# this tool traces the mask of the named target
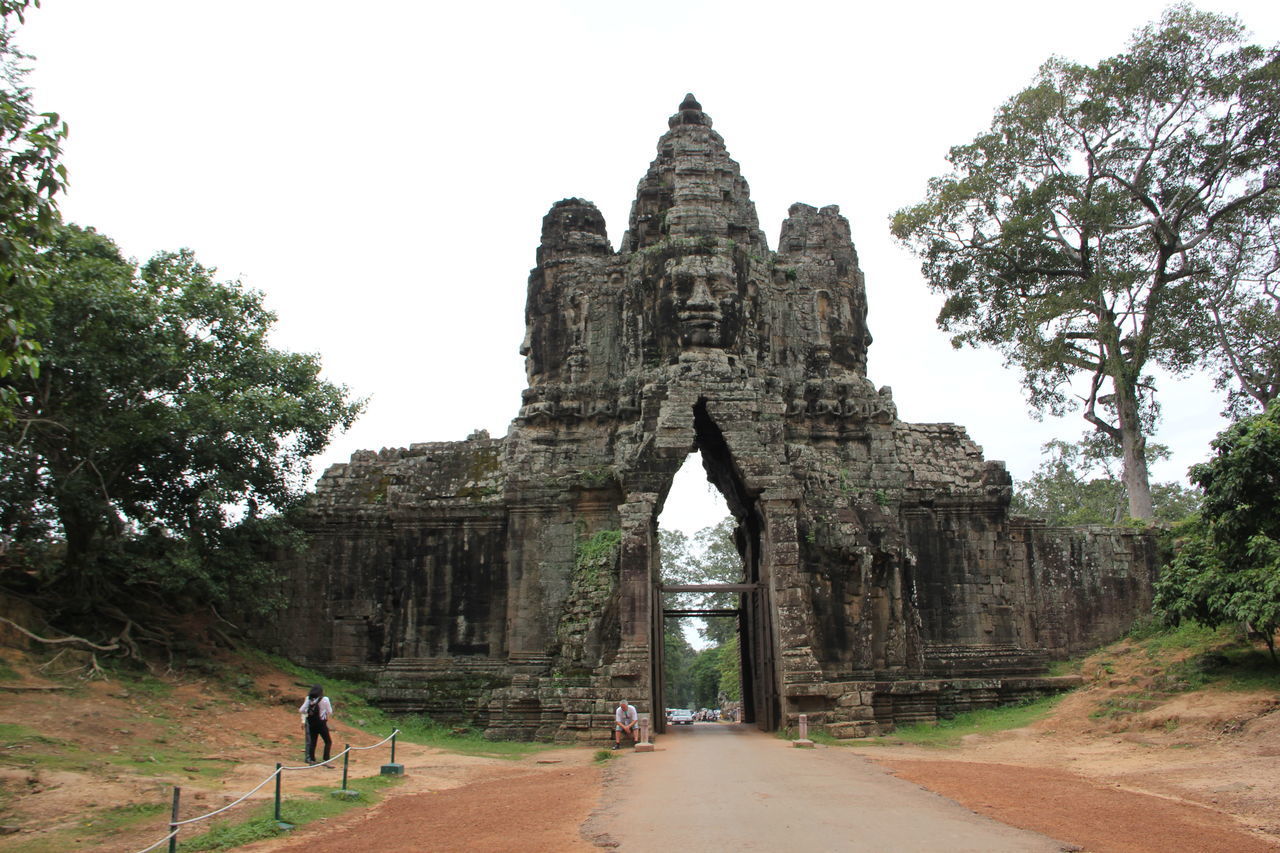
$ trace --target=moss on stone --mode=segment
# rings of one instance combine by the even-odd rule
[[[468,465],[467,476],[469,480],[480,480],[492,477],[499,473],[501,460],[498,446],[474,450],[471,455]]]
[[[593,579],[599,575],[601,571],[610,569],[616,561],[621,539],[621,531],[616,529],[603,529],[585,539],[579,540],[575,547],[575,581],[579,575],[586,579]]]

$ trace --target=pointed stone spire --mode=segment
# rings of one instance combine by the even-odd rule
[[[681,124],[700,125],[710,128],[712,124],[712,119],[703,112],[700,104],[692,93],[687,93],[684,99],[678,108],[678,112],[669,118],[669,127],[673,128]]]
[[[767,244],[738,163],[729,156],[722,137],[712,129],[712,121],[693,94],[689,92],[669,120],[669,130],[658,142],[658,155],[639,184],[623,243],[623,251],[635,251],[670,238],[711,238],[724,245],[731,240],[760,252],[767,252]]]

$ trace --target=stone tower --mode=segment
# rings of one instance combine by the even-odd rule
[[[1065,656],[1117,636],[1149,602],[1154,553],[1146,536],[1108,528],[1056,529],[1008,513],[1012,482],[1001,463],[987,461],[958,425],[902,423],[887,388],[876,389],[866,375],[869,335],[864,281],[847,222],[836,207],[791,206],[774,251],[760,229],[746,180],[691,94],[680,104],[639,187],[620,250],[614,251],[598,208],[581,198],[556,202],[544,218],[536,266],[529,277],[524,343],[528,384],[508,435],[358,454],[325,472],[311,505],[312,549],[288,565],[287,610],[259,635],[307,665],[368,679],[375,699],[390,707],[472,719],[495,735],[587,740],[607,738],[611,708],[623,696],[646,712],[661,707],[662,602],[656,522],[676,472],[691,452],[700,451],[708,479],[721,490],[735,519],[745,578],[737,589],[746,718],[768,729],[801,713],[846,736],[1060,688],[1041,674],[1048,658]]]

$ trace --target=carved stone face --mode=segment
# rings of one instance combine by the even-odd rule
[[[740,282],[731,259],[724,255],[692,255],[667,261],[664,271],[661,299],[670,305],[662,313],[674,319],[677,332],[677,343],[681,348],[691,346],[729,348],[736,342],[742,326],[745,283]]]

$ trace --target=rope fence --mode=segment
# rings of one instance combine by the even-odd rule
[[[395,729],[389,736],[371,746],[353,747],[347,744],[342,752],[327,761],[307,765],[287,766],[277,763],[274,771],[252,789],[235,800],[209,813],[178,821],[181,792],[181,786],[174,786],[171,817],[168,825],[170,830],[167,835],[136,853],[151,853],[167,843],[169,853],[177,853],[177,837],[181,827],[209,819],[244,802],[274,780],[276,784],[274,798],[274,818],[278,823],[282,822],[281,811],[281,782],[285,771],[297,771],[308,770],[329,764],[339,758],[343,759],[342,791],[347,791],[349,758],[350,752],[376,749],[389,741],[391,745],[389,766],[395,765],[395,745],[400,729]]]

